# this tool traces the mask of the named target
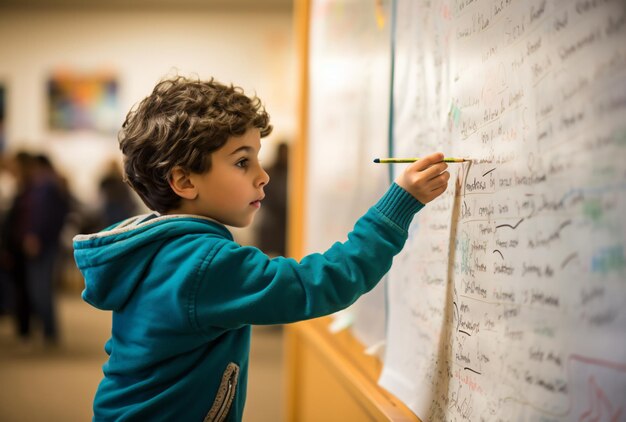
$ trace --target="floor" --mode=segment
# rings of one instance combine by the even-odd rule
[[[0,421],[4,422],[41,420],[62,421],[84,421],[92,419],[91,406],[94,392],[101,377],[101,367],[106,357],[103,346],[110,333],[110,315],[92,308],[81,300],[78,293],[60,295],[57,302],[62,335],[60,344],[51,349],[36,341],[24,345],[14,337],[12,321],[8,316],[0,316]],[[254,327],[253,334],[247,403],[243,421],[281,421],[283,408],[282,331],[280,327]]]

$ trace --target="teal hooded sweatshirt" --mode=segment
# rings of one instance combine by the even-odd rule
[[[94,420],[157,421],[242,420],[246,394],[251,324],[282,324],[323,316],[343,309],[374,287],[390,268],[393,258],[406,242],[408,227],[414,215],[423,205],[394,182],[382,198],[359,219],[345,242],[333,244],[324,254],[310,254],[299,261],[282,257],[271,259],[256,248],[237,245],[225,226],[207,218],[184,215],[134,217],[104,231],[89,235],[79,235],[74,238],[74,258],[85,280],[83,299],[98,309],[112,311],[112,333],[104,348],[109,357],[103,368],[104,377],[99,386],[94,401]]]

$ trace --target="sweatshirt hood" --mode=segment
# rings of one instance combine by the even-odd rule
[[[94,307],[104,310],[120,310],[132,295],[135,289],[144,277],[155,256],[168,241],[186,234],[212,234],[232,240],[232,236],[225,226],[209,218],[197,216],[181,215],[158,216],[154,214],[148,214],[131,218],[99,233],[75,236],[73,242],[75,263],[85,279],[85,288],[82,294],[83,299]]]

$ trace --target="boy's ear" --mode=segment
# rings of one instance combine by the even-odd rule
[[[172,169],[169,180],[169,184],[171,188],[176,194],[182,198],[191,200],[195,199],[198,195],[197,189],[189,176],[189,172],[178,166],[177,166]]]

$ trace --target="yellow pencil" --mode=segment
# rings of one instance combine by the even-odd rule
[[[411,163],[420,160],[420,158],[375,158],[373,163]],[[460,158],[454,158],[446,157],[441,161],[449,163],[459,163],[463,162],[472,161],[470,159]]]

